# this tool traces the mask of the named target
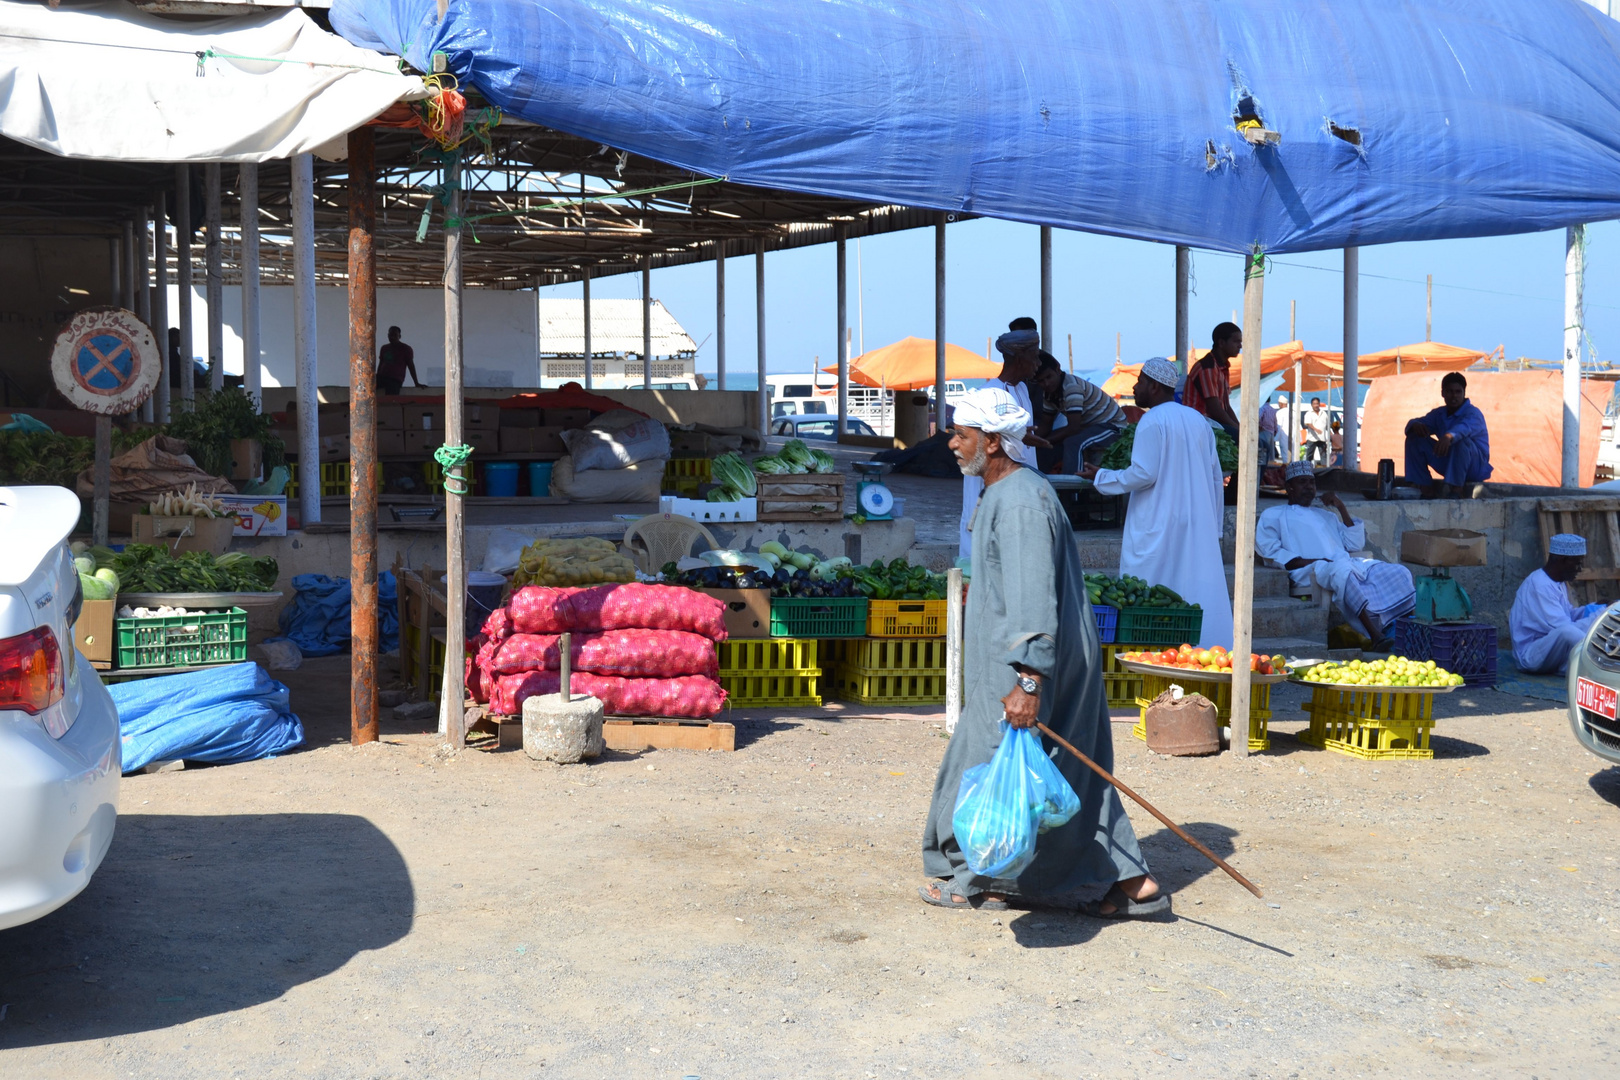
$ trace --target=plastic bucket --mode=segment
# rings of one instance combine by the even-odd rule
[[[551,480],[554,462],[532,462],[528,464],[529,494],[533,497],[542,497],[550,495]]]
[[[494,462],[484,466],[484,494],[491,497],[512,497],[517,495],[519,464],[511,462]]]
[[[500,606],[506,580],[501,574],[484,571],[467,571],[465,615],[465,636],[471,638],[477,634],[492,611]],[[441,582],[448,584],[448,576],[441,577]]]

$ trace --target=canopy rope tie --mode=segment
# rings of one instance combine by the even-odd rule
[[[470,493],[470,486],[461,472],[472,456],[474,447],[468,445],[443,445],[434,450],[434,458],[441,468],[442,483],[446,493],[464,497]]]

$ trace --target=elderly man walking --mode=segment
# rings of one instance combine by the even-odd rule
[[[1087,464],[1080,475],[1093,480],[1098,491],[1111,496],[1131,492],[1121,549],[1120,573],[1163,585],[1204,609],[1198,645],[1232,647],[1233,620],[1220,543],[1224,525],[1222,478],[1213,432],[1201,414],[1172,400],[1178,372],[1166,359],[1154,358],[1144,364],[1134,390],[1136,405],[1148,410],[1136,427],[1130,466],[1122,470],[1100,470]]]
[[[1002,389],[1021,406],[1031,427],[1034,421],[1032,404],[1026,383],[1035,375],[1040,358],[1039,333],[1034,329],[1011,329],[996,340],[996,347],[1003,357],[1003,366],[998,378],[986,381],[988,387]],[[959,527],[959,555],[963,558],[971,558],[972,538],[969,526],[984,488],[978,476],[965,475],[963,485],[963,506]],[[1016,442],[1015,461],[1032,466],[1036,465],[1035,446],[1046,447],[1051,444],[1030,432],[1020,432]],[[1013,327],[1022,326],[1027,320],[1014,320]]]
[[[1013,881],[981,879],[971,872],[954,834],[953,816],[964,771],[991,759],[1002,737],[1002,722],[1025,729],[1040,721],[1111,771],[1113,747],[1094,618],[1085,594],[1082,568],[1068,520],[1048,481],[1019,463],[1020,435],[1030,424],[1030,414],[1002,387],[984,387],[967,394],[957,407],[951,447],[965,476],[982,478],[985,491],[973,516],[972,581],[965,619],[967,639],[963,712],[940,765],[923,839],[924,870],[933,880],[918,890],[925,903],[947,908],[1005,909],[1011,896],[1025,903],[1076,909],[1100,918],[1134,918],[1168,911],[1171,902],[1151,877],[1115,788],[1066,753],[1054,761],[1081,801],[1081,811],[1065,825],[1039,836],[1034,862]]]

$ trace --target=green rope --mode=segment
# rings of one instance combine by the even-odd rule
[[[461,496],[469,494],[470,488],[461,471],[473,455],[473,447],[468,445],[443,445],[434,450],[434,457],[441,468],[442,481],[446,493]]]

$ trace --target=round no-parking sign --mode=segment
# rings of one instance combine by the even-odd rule
[[[161,355],[151,330],[132,312],[119,308],[104,307],[87,309],[76,314],[58,334],[51,355],[52,374],[57,389],[80,410],[107,415],[124,415],[137,409],[156,388],[161,372]]]

